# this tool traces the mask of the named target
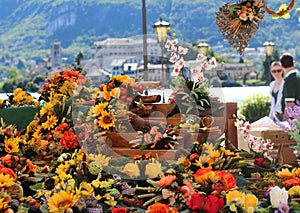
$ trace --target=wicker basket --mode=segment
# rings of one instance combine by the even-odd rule
[[[285,164],[297,165],[298,164],[297,161],[295,154],[293,153],[294,149],[292,148],[295,144],[296,146],[296,141],[293,139],[291,137],[288,133],[283,131],[277,130],[268,130],[266,131],[262,131],[261,133],[261,137],[263,137],[265,139],[270,139],[274,144],[274,150],[278,150],[278,157],[282,159],[282,163]]]

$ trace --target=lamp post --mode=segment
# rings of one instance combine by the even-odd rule
[[[271,77],[270,71],[270,67],[272,62],[272,58],[274,50],[275,44],[272,42],[268,40],[269,41],[267,41],[263,44],[265,49],[266,55],[266,59],[264,63],[265,71],[264,76],[267,82],[268,85],[271,81],[272,75]]]
[[[168,35],[169,26],[170,26],[169,22],[164,21],[161,17],[159,20],[159,21],[154,23],[153,27],[157,37],[157,40],[161,47],[161,65],[162,65],[161,69],[162,75],[161,75],[163,90],[163,103],[165,103],[164,92],[164,82],[165,78],[164,65],[164,45],[167,39]]]
[[[146,4],[145,0],[142,0],[142,20],[143,38],[143,54],[144,72],[144,80],[147,81],[148,79],[148,65],[147,48],[147,34],[146,17]]]
[[[203,41],[202,41],[197,45],[199,53],[202,53],[205,57],[207,54],[209,45]]]

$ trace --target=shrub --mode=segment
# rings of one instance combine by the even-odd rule
[[[270,96],[268,95],[260,94],[256,94],[254,95],[247,97],[249,98],[244,99],[240,106],[239,107],[240,113],[247,117],[245,118],[251,123],[255,121],[259,120],[259,119],[269,115],[270,107]]]

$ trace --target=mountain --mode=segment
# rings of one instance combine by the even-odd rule
[[[42,58],[50,55],[50,44],[52,40],[57,39],[61,41],[63,49],[63,54],[67,57],[74,57],[80,51],[87,52],[91,43],[102,40],[109,37],[129,37],[142,35],[142,0],[0,0],[0,6],[1,10],[0,17],[0,59],[13,57],[24,58]],[[177,0],[146,0],[147,22],[147,28],[148,34],[155,34],[151,26],[161,17],[171,23],[172,32],[176,33],[178,38],[190,43],[203,39],[212,46],[219,44],[225,44],[225,46],[230,47],[227,41],[223,37],[216,25],[215,18],[216,11],[226,2],[217,0],[187,0],[183,1]],[[296,54],[300,53],[299,49],[300,29],[296,8],[300,7],[300,3],[296,2],[294,8],[290,11],[291,19],[272,19],[271,15],[265,13],[265,17],[256,34],[249,43],[249,47],[256,47],[261,46],[265,41],[270,40],[276,44],[276,48],[284,50],[294,48]],[[270,0],[266,2],[269,7],[276,10],[283,3],[289,3],[277,0]]]

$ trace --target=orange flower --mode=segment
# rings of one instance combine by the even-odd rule
[[[282,183],[286,186],[296,186],[300,185],[300,179],[298,177],[294,177],[292,178],[287,180]]]
[[[171,213],[175,213],[178,211],[173,211],[173,208],[171,212],[169,209],[169,206],[166,204],[164,204],[157,202],[148,207],[148,213],[168,213],[173,212]]]
[[[64,132],[61,139],[60,138],[60,143],[62,147],[68,150],[77,148],[78,146],[79,148],[79,143],[76,136],[73,132],[67,131],[65,132]]]
[[[210,176],[212,172],[213,172],[211,168],[204,168],[202,169],[198,169],[194,175],[194,178],[197,183],[201,183],[207,180]]]
[[[33,163],[28,159],[27,158],[26,163],[28,167],[28,172],[27,170],[28,173],[35,172],[36,172],[36,170]]]
[[[0,174],[9,175],[15,180],[13,181],[17,181],[18,177],[16,173],[10,168],[4,168],[6,167],[0,169]]]
[[[79,84],[83,84],[85,80],[85,78],[80,72],[71,70],[67,70],[63,72],[63,77],[67,80],[73,82],[75,82]]]
[[[168,175],[164,177],[163,177],[159,180],[158,185],[163,188],[164,187],[166,187],[170,185],[174,182],[175,179],[176,181],[176,176],[174,175]]]

